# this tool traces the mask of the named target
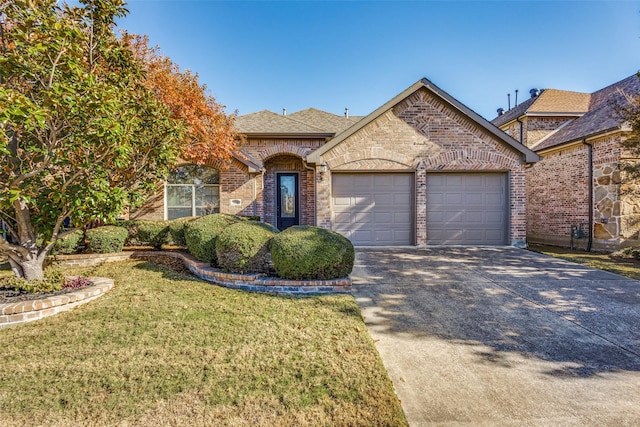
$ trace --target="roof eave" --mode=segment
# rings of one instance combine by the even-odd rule
[[[273,132],[275,133],[263,132],[240,132],[248,138],[267,138],[290,139],[323,139],[332,138],[336,133],[304,133],[306,132],[289,133]]]
[[[541,149],[536,153],[544,154],[561,149],[567,148],[567,146],[575,145],[582,142],[604,137],[621,132],[627,131],[621,126],[616,126],[607,129],[596,132],[571,139],[546,148]]]

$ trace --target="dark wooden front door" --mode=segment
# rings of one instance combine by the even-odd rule
[[[298,185],[299,179],[297,173],[276,173],[277,189],[277,210],[276,214],[277,220],[277,228],[283,230],[294,225],[299,225],[299,208]]]

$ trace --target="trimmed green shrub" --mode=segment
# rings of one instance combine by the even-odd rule
[[[153,246],[155,249],[160,250],[164,244],[169,244],[169,221],[138,220],[134,223],[137,229],[137,239],[139,243]]]
[[[310,226],[295,226],[287,229],[273,237],[270,242],[270,250],[276,274],[281,278],[294,280],[309,279],[332,279],[346,277],[352,270],[355,257],[355,250],[350,241],[338,233],[322,228]]]
[[[233,215],[219,213],[204,216],[194,220],[185,224],[184,229],[185,238],[188,250],[197,259],[204,262],[209,262],[213,265],[217,265],[217,261],[215,247],[216,239],[221,232],[233,224],[243,221],[243,219]]]
[[[184,228],[187,223],[194,220],[199,217],[182,217],[170,221],[168,226],[170,237],[171,242],[175,245],[182,246],[186,246],[186,241],[184,232]]]
[[[232,225],[222,231],[217,237],[215,247],[218,266],[225,271],[235,273],[267,273],[272,265],[269,250],[269,241],[278,231],[274,226],[256,221],[244,221]]]
[[[86,233],[87,249],[89,253],[108,253],[121,252],[128,235],[127,228],[116,226],[103,226],[96,228],[87,230]]]
[[[84,236],[84,232],[80,229],[76,229],[71,232],[60,238],[55,242],[53,247],[50,252],[53,255],[59,254],[64,255],[73,254],[78,252],[79,248]]]
[[[120,220],[115,223],[115,225],[126,228],[128,232],[128,237],[125,243],[128,246],[144,246],[148,245],[160,250],[163,244],[169,244],[169,228],[168,230],[169,221],[141,220]]]

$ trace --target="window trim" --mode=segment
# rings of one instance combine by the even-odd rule
[[[170,183],[165,179],[164,186],[163,204],[164,206],[164,219],[168,220],[169,216],[168,191],[169,187],[191,187],[191,216],[198,216],[197,213],[198,208],[202,208],[202,206],[196,206],[196,187],[214,187],[218,189],[218,211],[220,211],[220,184],[198,184],[194,183],[188,184],[181,183],[181,184]],[[216,170],[219,176],[220,172],[218,169],[205,166],[206,167]],[[171,208],[176,208],[181,206],[171,206]],[[181,166],[191,166],[190,164],[186,164]],[[187,208],[187,206],[182,206],[182,208]]]

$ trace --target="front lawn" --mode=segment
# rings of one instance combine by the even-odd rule
[[[590,267],[612,272],[633,279],[640,280],[640,261],[628,258],[625,259],[617,257],[613,257],[609,254],[605,253],[589,252],[558,247],[537,245],[529,245],[530,250],[585,265]]]
[[[158,265],[141,261],[106,264],[91,274],[115,279],[116,286],[111,292],[80,308],[32,323],[0,330],[1,367],[0,372],[0,425],[141,425],[239,426],[342,425],[406,425],[403,412],[352,296],[329,296],[306,298],[290,298],[248,293],[217,287]]]

